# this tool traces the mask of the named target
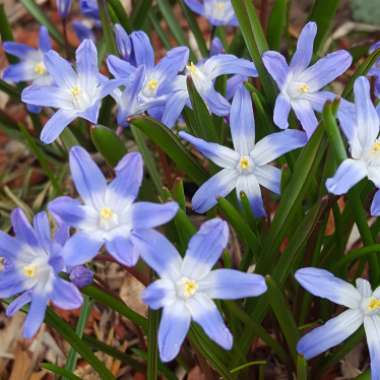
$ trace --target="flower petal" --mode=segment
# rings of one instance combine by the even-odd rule
[[[312,267],[307,267],[298,270],[295,275],[296,280],[309,292],[316,296],[330,300],[332,302],[351,308],[357,308],[360,306],[361,296],[358,290],[351,284],[335,276],[326,270]]]
[[[11,41],[4,41],[2,45],[5,52],[8,54],[12,55],[21,59],[25,59],[31,53],[35,52],[36,50],[28,45]]]
[[[25,88],[22,92],[22,96],[21,100],[25,103],[40,106],[58,108],[64,108],[71,109],[71,104],[70,99],[64,95],[62,91],[57,86],[53,85],[49,86],[44,86],[32,85]]]
[[[201,15],[204,15],[204,8],[203,4],[202,4],[197,0],[184,0],[186,4],[192,11],[197,13]]]
[[[215,143],[208,142],[200,138],[195,137],[185,132],[179,132],[179,136],[193,145],[199,151],[206,157],[211,160],[216,164],[221,167],[228,168],[235,168],[238,163],[239,159],[239,154],[233,150],[222,145]]]
[[[347,310],[336,317],[328,321],[323,325],[313,330],[300,339],[297,346],[297,351],[307,359],[310,359],[326,351],[342,342],[350,336],[360,327],[363,322],[363,317],[360,309],[354,310]]]
[[[226,350],[231,350],[233,343],[233,338],[231,333],[225,324],[220,313],[212,300],[204,294],[198,293],[187,301],[187,306],[190,310],[192,319],[200,325],[208,337]]]
[[[0,230],[0,257],[3,257],[7,259],[12,259],[16,257],[21,252],[23,248],[23,244],[19,240],[15,238],[10,236],[4,232]]]
[[[282,129],[287,129],[289,125],[288,120],[289,115],[291,107],[291,104],[288,99],[286,99],[284,95],[280,94],[279,94],[276,99],[273,116],[273,120],[276,126]]]
[[[89,84],[90,86],[90,81],[96,80],[98,73],[98,63],[97,50],[95,44],[89,39],[84,39],[79,46],[76,51],[76,65],[78,73],[80,77],[84,82],[86,89]]]
[[[206,293],[211,299],[237,299],[261,295],[267,290],[266,282],[263,276],[249,273],[244,273],[237,270],[229,269],[217,269],[210,272],[199,284],[201,291]]]
[[[314,42],[317,32],[317,24],[314,22],[308,22],[304,27],[301,32],[297,42],[297,47],[290,64],[291,69],[298,72],[302,71],[307,68],[310,63],[313,54]]]
[[[176,297],[175,289],[172,282],[166,279],[160,279],[155,281],[145,288],[142,294],[142,301],[146,304],[152,309],[156,310],[166,306],[172,304]]]
[[[239,174],[236,170],[232,169],[223,169],[208,180],[197,190],[192,199],[192,209],[199,213],[203,213],[215,206],[219,197],[224,197],[230,193],[236,186]]]
[[[133,244],[135,244],[139,251],[144,261],[155,271],[162,277],[177,280],[179,275],[179,271],[182,264],[182,260],[178,252],[172,243],[164,236],[158,232],[152,229],[144,230],[135,231],[132,237]]]
[[[217,262],[228,242],[229,236],[228,224],[217,217],[202,224],[199,230],[191,239],[183,261],[182,270],[183,275],[189,278],[197,280],[203,278]]]
[[[170,50],[166,53],[165,57],[162,58],[159,63],[155,66],[154,71],[159,77],[161,81],[173,80],[177,74],[179,72],[183,70],[189,58],[189,49],[185,46],[180,46],[182,47],[177,47]]]
[[[237,91],[233,99],[230,117],[230,124],[233,143],[236,151],[243,155],[249,155],[254,146],[255,140],[255,122],[253,113],[252,102],[250,94],[243,85]]]
[[[47,52],[52,49],[52,46],[48,31],[46,27],[42,25],[40,28],[39,35],[39,45],[40,49],[44,52]]]
[[[366,317],[364,320],[364,326],[370,355],[371,363],[371,379],[376,380],[380,379],[380,315],[375,315],[370,317]]]
[[[132,32],[130,37],[133,45],[135,61],[137,66],[144,65],[148,67],[154,67],[154,53],[153,48],[150,42],[149,38],[145,32],[142,31]]]
[[[326,183],[326,187],[329,192],[337,195],[341,195],[347,193],[352,187],[363,179],[367,176],[367,167],[364,162],[360,160],[346,159],[341,163],[333,177],[327,179]]]
[[[377,190],[374,196],[373,200],[371,204],[371,215],[374,216],[380,216],[380,190]]]
[[[289,72],[289,68],[284,56],[279,53],[275,51],[268,51],[263,54],[262,59],[265,67],[275,81],[279,89],[282,89],[286,81]]]
[[[318,125],[318,121],[315,115],[315,113],[309,101],[302,99],[300,99],[292,102],[292,106],[296,115],[297,119],[299,120],[309,139],[311,137]]]
[[[30,291],[26,291],[19,296],[11,302],[8,306],[6,310],[6,315],[7,317],[11,317],[20,310],[26,305],[31,302],[32,298],[31,292]]]
[[[70,156],[69,158],[71,174],[77,190],[78,192],[86,203],[91,203],[96,209],[98,205],[101,205],[107,186],[106,180],[100,170],[86,150],[79,146],[76,146],[70,149]]]
[[[111,55],[107,57],[107,67],[111,74],[116,78],[127,78],[131,75],[136,72],[136,67],[135,67],[128,62],[114,55]]]
[[[70,63],[61,57],[58,53],[53,50],[51,50],[44,54],[44,63],[49,73],[52,77],[55,83],[60,87],[70,88],[74,86],[76,82],[77,75],[73,69]]]
[[[64,310],[76,309],[80,307],[83,301],[83,297],[77,287],[71,283],[60,278],[58,278],[55,280],[53,292],[50,296],[52,302],[58,307]]]
[[[79,201],[80,200],[73,199],[67,196],[62,196],[55,199],[48,204],[48,208],[51,213],[59,218],[63,221],[70,226],[74,227],[78,227],[85,218],[86,214]]]
[[[262,217],[266,216],[266,213],[263,201],[259,184],[257,179],[254,174],[248,175],[241,175],[238,179],[236,186],[236,191],[239,201],[241,197],[241,193],[245,193],[248,199],[255,216],[258,217]]]
[[[129,267],[135,266],[139,258],[139,251],[137,247],[133,243],[130,239],[123,236],[116,236],[111,240],[106,242],[106,247],[109,253],[120,263]]]
[[[25,214],[21,208],[17,208],[12,211],[11,216],[11,220],[13,229],[17,239],[22,241],[27,244],[31,246],[37,246],[39,245],[36,234],[31,225]]]
[[[132,214],[132,223],[134,229],[140,229],[153,228],[164,224],[170,221],[176,214],[179,208],[177,202],[168,202],[163,204],[159,204],[150,202],[138,202],[133,205]]]
[[[31,304],[27,315],[24,324],[23,336],[28,339],[32,338],[36,333],[43,322],[48,302],[48,294],[37,294],[33,293]]]
[[[268,135],[259,141],[254,148],[251,154],[252,160],[253,158],[255,164],[261,166],[273,161],[284,154],[304,146],[307,142],[307,137],[305,133],[297,130],[290,130],[290,129],[282,132],[274,133]]]
[[[52,143],[59,137],[62,132],[76,117],[75,113],[60,109],[52,116],[44,126],[41,132],[40,138],[43,143],[48,144]]]
[[[280,194],[281,190],[281,176],[282,174],[280,169],[271,165],[265,165],[261,166],[256,166],[254,169],[254,174],[259,184],[277,194]]]

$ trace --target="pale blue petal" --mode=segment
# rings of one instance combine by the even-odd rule
[[[142,301],[146,304],[152,309],[156,310],[165,306],[171,303],[175,299],[176,295],[176,291],[174,285],[171,281],[164,279],[160,279],[155,281],[145,288],[142,294]]]
[[[76,80],[77,76],[70,63],[61,57],[57,52],[51,50],[44,54],[44,63],[49,73],[52,77],[54,81],[58,86],[67,88],[71,88],[76,84]]]
[[[48,296],[45,294],[39,294],[33,293],[31,304],[26,318],[24,324],[23,336],[28,339],[30,339],[36,334],[44,319],[47,306],[48,302]]]
[[[354,84],[356,114],[357,136],[363,149],[366,150],[370,148],[379,134],[379,117],[373,104],[370,95],[370,85],[368,79],[362,76],[357,79]]]
[[[45,250],[46,252],[50,252],[51,246],[52,245],[51,232],[50,226],[47,214],[46,212],[40,212],[35,215],[35,216],[33,220],[33,227],[35,231],[37,237],[41,245]]]
[[[131,34],[131,40],[133,45],[135,61],[137,66],[144,65],[148,67],[154,67],[154,52],[148,36],[145,32],[141,31],[136,31]]]
[[[168,277],[174,280],[177,280],[179,275],[179,270],[182,263],[182,260],[178,252],[172,243],[164,236],[158,232],[152,229],[144,230],[135,231],[132,237],[133,243],[137,246],[144,261],[155,271],[162,277]]]
[[[143,160],[141,154],[137,152],[133,152],[125,155],[119,162],[115,168],[116,176],[109,186],[109,189],[121,198],[135,200],[138,194],[143,178]]]
[[[186,4],[192,11],[201,15],[204,15],[204,7],[202,3],[198,0],[184,0]]]
[[[370,355],[371,367],[371,380],[380,380],[380,315],[374,315],[370,317],[367,316],[364,320],[364,326]]]
[[[263,54],[262,58],[266,69],[275,81],[279,89],[282,89],[286,81],[289,72],[289,68],[284,56],[279,53],[275,51],[268,51]]]
[[[261,166],[255,166],[254,170],[254,174],[259,184],[277,194],[280,194],[281,190],[281,176],[282,174],[280,169],[269,164]]]
[[[107,59],[107,65],[108,69],[112,75],[116,78],[128,78],[128,77],[136,72],[136,67],[132,66],[130,63],[123,60],[114,55],[110,55]]]
[[[357,308],[360,306],[361,296],[358,290],[351,284],[335,276],[330,272],[323,269],[311,267],[307,267],[298,270],[295,274],[296,280],[308,291],[314,295],[331,301],[332,302],[351,308]]]
[[[249,273],[244,273],[237,270],[229,269],[217,269],[210,272],[199,284],[201,291],[206,293],[211,299],[237,299],[249,297],[258,296],[266,292],[267,288],[265,280],[263,276]]]
[[[310,359],[320,354],[341,343],[355,332],[360,327],[363,322],[363,317],[360,309],[354,310],[347,310],[336,317],[328,321],[323,325],[313,330],[307,334],[298,342],[297,351],[307,359]]]
[[[340,102],[338,110],[337,115],[339,122],[341,128],[348,141],[351,143],[355,133],[354,133],[356,122],[356,113],[354,104],[342,98]]]
[[[32,80],[34,79],[34,75],[30,70],[29,65],[25,62],[22,62],[10,65],[4,70],[3,75],[3,79],[6,81],[17,83],[19,82]]]
[[[372,202],[371,205],[371,215],[374,216],[380,216],[380,190],[377,190],[374,197]]]
[[[31,292],[30,291],[26,291],[18,297],[11,302],[8,306],[6,310],[6,313],[7,317],[11,317],[24,307],[26,305],[31,302],[32,298]]]
[[[56,216],[64,222],[70,226],[74,227],[78,227],[86,218],[86,214],[79,200],[73,199],[67,196],[62,196],[55,199],[48,204],[48,208],[51,213]]]
[[[76,146],[70,149],[70,155],[69,159],[72,178],[78,192],[86,203],[90,202],[95,207],[100,204],[107,188],[107,183],[103,174],[86,150],[79,146]]]
[[[120,263],[129,267],[135,266],[139,258],[139,251],[137,248],[129,238],[122,236],[116,236],[111,240],[106,242],[106,246],[107,250],[110,254],[112,256]]]
[[[198,292],[195,296],[188,300],[187,305],[190,310],[192,319],[200,325],[208,337],[226,350],[231,350],[233,343],[233,338],[231,333],[225,324],[219,311],[211,299],[205,295]]]
[[[22,95],[21,99],[24,103],[31,104],[39,106],[51,107],[56,108],[71,108],[71,105],[69,97],[65,97],[57,86],[44,86],[32,85],[27,87],[22,91]]]
[[[173,219],[177,212],[179,207],[176,202],[169,202],[162,204],[147,202],[138,202],[132,205],[132,224],[134,229],[141,229],[152,228],[157,227],[166,223]]]
[[[103,243],[102,239],[99,239],[98,234],[91,232],[85,232],[81,231],[75,233],[66,243],[62,250],[62,256],[66,265],[69,266],[75,266],[87,263],[92,259],[98,254]]]
[[[95,44],[90,39],[86,39],[81,42],[80,46],[76,49],[76,67],[82,83],[84,83],[84,87],[91,86],[91,82],[95,81],[99,73],[98,68],[98,61],[97,50]]]
[[[166,56],[162,58],[160,62],[155,66],[154,71],[156,73],[160,76],[161,80],[166,81],[173,80],[180,71],[184,70],[185,66],[189,59],[189,49],[184,46],[182,47],[177,47],[172,49],[167,52]]]
[[[39,245],[36,234],[31,225],[25,214],[21,208],[17,208],[12,211],[11,216],[11,220],[13,229],[17,239],[22,241],[26,243],[27,245],[31,246],[35,246],[35,247]]]
[[[351,66],[352,60],[351,54],[344,50],[340,50],[329,54],[319,60],[313,65],[304,71],[298,78],[301,82],[306,82],[312,92],[317,91],[325,86],[334,80],[341,75]]]
[[[338,97],[337,95],[331,92],[327,91],[318,91],[320,92],[311,93],[307,93],[302,96],[310,102],[313,109],[318,112],[322,112],[325,104],[328,101],[332,101]],[[344,99],[341,100],[344,101]]]
[[[93,124],[96,124],[98,120],[99,116],[100,109],[101,105],[101,101],[99,100],[98,99],[95,103],[84,111],[80,113],[78,113],[78,117],[81,117]]]
[[[248,79],[248,77],[239,75],[235,75],[233,76],[227,80],[226,89],[226,99],[230,100],[232,99],[239,88],[244,85],[244,84]]]
[[[255,146],[251,154],[252,160],[253,158],[255,164],[261,166],[273,161],[284,154],[296,149],[303,147],[307,142],[307,137],[305,133],[297,130],[289,129],[282,132],[274,133],[268,135],[259,141]]]
[[[230,104],[226,98],[225,98],[218,92],[212,87],[208,87],[204,92],[203,89],[197,88],[198,91],[204,100],[208,107],[212,113],[218,116],[227,116],[230,112]]]
[[[315,113],[309,101],[302,99],[292,101],[292,105],[297,118],[299,120],[309,139],[311,137],[318,125],[318,121],[315,115]]]
[[[40,49],[44,52],[47,52],[52,49],[52,45],[51,42],[47,28],[45,26],[41,26],[40,28],[39,35],[39,45]]]
[[[350,159],[346,159],[341,163],[336,172],[334,176],[326,180],[326,187],[329,192],[337,195],[341,195],[346,193],[356,184],[366,177],[368,173],[366,164],[363,161]]]
[[[193,279],[200,279],[207,275],[212,268],[216,263],[220,257],[228,242],[229,236],[228,224],[217,217],[202,224],[199,230],[191,239],[183,261],[182,272],[184,276]]]
[[[35,52],[37,50],[25,44],[24,44],[11,41],[4,41],[2,46],[3,46],[4,51],[8,54],[12,55],[21,59],[25,59],[31,53]]]
[[[255,122],[253,112],[252,101],[251,96],[247,89],[242,85],[237,91],[233,99],[230,117],[230,123],[232,138],[235,150],[242,155],[249,155],[254,146],[255,140]]]
[[[238,179],[236,187],[236,191],[238,199],[242,198],[241,197],[241,193],[245,193],[248,199],[254,214],[257,217],[262,217],[266,216],[266,213],[260,188],[258,181],[254,174],[248,175],[241,175]]]
[[[182,344],[190,327],[191,317],[183,301],[179,301],[165,307],[163,311],[158,333],[158,342],[160,357],[163,362],[167,362],[173,360],[178,354]]]
[[[80,292],[76,286],[69,282],[62,279],[58,277],[55,279],[54,286],[53,290],[50,296],[51,301],[53,302],[55,306],[59,307],[60,309],[67,310],[75,309],[79,308],[82,304],[83,298]]]
[[[17,257],[18,253],[22,251],[23,247],[23,246],[22,242],[21,242],[15,238],[10,236],[4,232],[0,230],[0,257],[4,257],[4,258],[12,260],[13,258]]]
[[[297,47],[290,64],[291,70],[299,72],[307,68],[308,65],[310,64],[313,53],[314,42],[317,32],[317,24],[314,22],[308,22],[302,30],[297,42]]]
[[[279,94],[276,99],[273,116],[273,120],[276,126],[282,129],[287,129],[289,126],[288,119],[291,107],[291,103],[289,101],[284,95],[280,94]]]
[[[19,270],[15,269],[8,269],[0,273],[0,298],[4,298],[3,299],[11,297],[26,290],[25,278],[21,275]]]
[[[236,170],[232,169],[223,169],[208,180],[200,187],[194,195],[192,199],[192,207],[195,211],[199,213],[203,213],[215,206],[219,197],[224,197],[228,195],[236,186],[237,181],[239,174]]]
[[[120,54],[123,59],[123,60],[127,61],[130,57],[132,52],[132,45],[131,40],[128,34],[125,30],[122,25],[118,24],[115,24],[114,27],[115,38],[117,47]]]
[[[77,115],[72,112],[64,110],[58,110],[48,121],[44,126],[41,132],[40,138],[43,143],[48,144],[54,142],[60,135],[65,128],[75,119]]]
[[[205,140],[195,137],[185,132],[179,132],[179,136],[190,143],[200,152],[206,157],[221,167],[233,169],[237,166],[240,158],[239,154],[233,150],[222,145],[215,143],[206,142]]]

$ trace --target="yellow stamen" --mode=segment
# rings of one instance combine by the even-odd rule
[[[39,75],[44,75],[46,73],[46,69],[45,65],[41,62],[37,63],[34,67],[34,72]]]
[[[154,79],[150,80],[149,80],[147,84],[147,87],[151,90],[153,91],[157,89],[158,85],[158,81]]]
[[[189,279],[184,279],[183,286],[183,293],[186,298],[190,297],[194,295],[198,289],[199,286],[198,285],[196,282],[196,281]]]
[[[374,143],[372,147],[372,151],[375,153],[379,153],[380,151],[380,142],[378,141]]]
[[[100,210],[100,215],[102,219],[109,220],[114,216],[114,212],[109,208],[105,207]]]
[[[23,267],[23,272],[26,277],[32,278],[36,276],[37,272],[37,268],[35,264],[31,264]]]
[[[248,156],[242,156],[240,159],[240,160],[239,164],[241,169],[245,170],[249,168],[250,164],[250,160]]]
[[[80,93],[81,91],[79,86],[73,86],[70,91],[71,91],[71,93],[73,97],[77,97]]]
[[[375,311],[379,309],[380,309],[380,300],[376,298],[371,298],[370,303],[369,301],[368,307],[369,311]]]
[[[310,90],[309,86],[305,83],[302,84],[298,86],[298,90],[300,93],[304,93],[304,94],[309,92]]]
[[[197,69],[197,68],[192,61],[191,63],[190,61],[190,65],[186,65],[187,70],[192,74],[195,74]]]
[[[216,9],[220,11],[224,11],[225,7],[225,3],[223,2],[216,2],[215,7]]]

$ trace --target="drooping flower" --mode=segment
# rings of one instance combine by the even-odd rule
[[[19,58],[20,62],[10,65],[4,70],[3,77],[4,80],[16,83],[24,81],[30,81],[37,85],[51,85],[52,79],[45,65],[43,57],[45,53],[52,49],[51,43],[47,29],[41,25],[39,35],[39,48],[35,49],[28,45],[11,41],[5,41],[3,44],[4,51],[9,54]]]
[[[108,251],[116,260],[128,266],[134,266],[139,257],[139,252],[133,243],[132,238],[136,232],[143,237],[145,233],[149,234],[153,228],[163,224],[172,219],[178,210],[178,205],[174,202],[159,204],[147,202],[135,202],[143,177],[143,163],[140,153],[129,153],[117,165],[115,178],[108,184],[102,173],[90,156],[83,148],[77,146],[70,149],[70,169],[74,183],[82,201],[65,196],[59,197],[52,201],[48,206],[50,211],[68,225],[74,227],[78,231],[74,237],[81,239],[95,249],[91,250],[84,249],[73,251],[67,256],[72,266],[83,264],[91,260],[104,243]]]
[[[128,34],[123,27],[119,24],[115,24],[114,27],[115,38],[117,46],[118,51],[122,59],[128,62],[132,53],[132,44],[131,39]]]
[[[92,29],[92,27],[88,26],[85,20],[74,20],[72,23],[72,27],[80,42],[85,41],[83,40],[89,39],[93,41],[94,43],[96,40],[95,35]]]
[[[217,198],[226,196],[235,188],[239,200],[241,192],[245,193],[256,216],[260,217],[266,214],[260,189],[260,185],[278,194],[280,193],[281,170],[270,164],[273,160],[290,151],[305,145],[307,141],[306,133],[295,130],[289,130],[268,135],[255,144],[255,126],[251,98],[249,92],[242,86],[236,93],[231,107],[230,124],[234,149],[217,144],[208,142],[190,135],[183,131],[178,134],[193,145],[205,156],[223,169],[212,177],[201,186],[195,194],[192,200],[192,206],[195,211],[202,213],[213,207],[217,202]]]
[[[166,101],[170,90],[170,86],[179,72],[183,70],[189,57],[189,49],[186,47],[177,47],[172,49],[162,58],[158,64],[154,64],[154,51],[152,46],[146,33],[141,31],[133,32],[130,36],[131,49],[128,54],[128,35],[121,35],[119,30],[119,39],[124,41],[119,43],[121,52],[125,50],[129,58],[127,63],[125,53],[123,59],[112,55],[108,57],[107,64],[110,71],[116,78],[127,80],[130,84],[125,86],[123,93],[119,90],[114,92],[114,97],[119,107],[118,124],[125,126],[128,124],[127,117],[148,111],[154,117],[160,119],[162,114],[162,107]]]
[[[360,77],[354,82],[355,106],[345,108],[352,113],[338,114],[340,125],[349,143],[351,157],[343,161],[338,168],[334,176],[326,181],[326,187],[332,194],[341,195],[347,193],[354,185],[366,177],[372,181],[378,189],[380,186],[380,150],[379,133],[380,119],[370,97],[370,85],[368,79],[364,77]]]
[[[204,17],[208,19],[211,24],[215,26],[226,25],[237,26],[238,22],[232,5],[230,0],[185,0],[186,5],[193,11]]]
[[[71,0],[56,0],[56,3],[58,11],[59,14],[62,19],[66,19],[69,13],[71,8],[72,2]]]
[[[352,58],[348,51],[340,50],[327,55],[308,68],[312,58],[314,41],[317,31],[317,27],[315,22],[308,22],[303,29],[299,37],[296,50],[289,65],[281,54],[275,51],[268,51],[264,53],[263,58],[264,65],[275,81],[280,91],[275,104],[273,120],[278,127],[284,129],[288,128],[288,118],[291,108],[295,113],[309,139],[319,124],[314,111],[321,112],[326,101],[335,99],[336,95],[328,91],[321,91],[321,89],[345,72],[351,64]]]
[[[121,81],[113,80],[109,80],[99,73],[97,65],[97,51],[94,43],[90,40],[84,40],[77,49],[76,54],[76,67],[77,71],[76,73],[70,63],[61,57],[54,51],[50,51],[44,55],[44,63],[54,82],[52,85],[45,86],[35,85],[30,86],[23,90],[22,95],[22,100],[26,103],[39,106],[46,106],[59,109],[45,125],[41,133],[41,140],[45,143],[50,143],[57,139],[65,127],[78,117],[84,118],[92,123],[96,123],[97,121],[102,98],[108,95],[117,87],[121,84]]]
[[[380,59],[377,59],[377,60],[373,65],[368,72],[368,76],[373,76],[375,79],[375,84],[374,88],[376,97],[380,97]],[[370,47],[369,52],[371,54],[377,50],[380,49],[380,41],[378,41]]]
[[[221,75],[237,74],[248,77],[257,77],[257,72],[253,63],[247,60],[238,58],[233,55],[227,54],[219,54],[213,56],[206,60],[201,62],[196,65],[192,63],[186,66],[186,75],[179,75],[171,85],[171,92],[166,103],[162,120],[164,124],[171,128],[175,123],[185,106],[191,107],[191,104],[187,87],[187,77],[190,76],[198,93],[203,99],[211,112],[216,115],[221,116],[225,116],[229,114],[230,110],[230,102],[214,89],[214,80]]]
[[[79,4],[80,6],[81,11],[85,16],[96,19],[99,19],[99,10],[97,2],[97,0],[80,0]]]
[[[320,354],[341,343],[355,332],[363,323],[365,331],[371,360],[371,378],[375,380],[380,380],[380,286],[373,292],[370,284],[367,280],[360,278],[356,280],[356,288],[351,284],[336,277],[331,273],[325,270],[317,268],[310,267],[298,270],[295,275],[298,282],[308,291],[314,295],[331,301],[337,304],[347,307],[348,309],[307,334],[298,342],[297,351],[307,359],[310,359]]]
[[[6,312],[8,316],[12,316],[24,306],[30,304],[29,312],[25,320],[23,335],[27,338],[34,336],[43,321],[47,305],[50,301],[60,308],[69,310],[79,308],[82,302],[82,296],[76,287],[71,283],[63,279],[58,275],[71,263],[65,258],[68,251],[92,250],[77,237],[66,238],[57,231],[54,240],[51,236],[49,221],[46,212],[35,215],[32,227],[21,209],[15,209],[10,216],[15,234],[15,238],[0,231],[0,257],[5,258],[5,268],[0,274],[0,298],[7,298],[19,295],[8,307]]]
[[[225,349],[231,349],[233,342],[233,338],[229,330],[224,323],[221,315],[212,299],[236,299],[261,295],[266,291],[265,279],[261,276],[230,269],[211,269],[217,262],[228,241],[228,227],[226,222],[217,218],[205,222],[197,233],[191,239],[186,253],[183,259],[172,244],[163,236],[152,230],[144,236],[136,235],[134,239],[141,252],[143,260],[158,273],[160,279],[155,281],[144,290],[142,297],[143,301],[153,309],[164,308],[158,332],[158,342],[161,360],[165,362],[172,360],[177,355],[189,329],[191,320],[199,324],[210,338]]]

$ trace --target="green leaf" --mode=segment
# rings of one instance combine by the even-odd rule
[[[173,197],[178,204],[179,204],[180,208],[184,211],[186,210],[186,196],[185,194],[183,180],[179,178],[177,178],[174,184],[172,192],[173,193]]]
[[[294,361],[295,365],[297,365],[297,357],[296,346],[299,339],[299,335],[297,326],[295,322],[287,301],[284,296],[274,279],[267,275],[266,280],[268,286],[267,297],[272,310],[278,321],[282,331],[287,343],[289,349]]]
[[[10,96],[11,97],[18,101],[20,101],[20,94],[17,88],[14,86],[0,79],[0,90],[4,92]]]
[[[297,380],[307,380],[308,375],[307,377],[308,370],[307,363],[304,357],[303,357],[299,355],[297,357]]]
[[[66,369],[59,367],[56,365],[49,363],[44,363],[40,366],[45,369],[55,374],[60,376],[64,376],[65,379],[72,380],[80,380],[82,379]]]
[[[337,262],[332,267],[334,271],[348,264],[349,264],[355,260],[371,254],[376,252],[379,253],[380,251],[380,244],[374,244],[368,246],[357,249],[355,249],[349,252]]]
[[[121,159],[127,152],[125,145],[112,129],[106,127],[101,125],[97,125],[91,128],[91,137],[94,144],[99,153],[102,155],[110,166],[114,167]]]
[[[131,125],[139,129],[150,139],[156,144],[176,163],[177,167],[188,175],[193,181],[199,185],[206,181],[209,176],[205,171],[185,148],[176,135],[168,128],[152,118],[144,116],[138,116],[131,119]]]
[[[2,42],[9,41],[13,41],[13,35],[12,30],[5,11],[5,7],[4,4],[0,4],[0,34]],[[6,53],[7,58],[9,63],[14,64],[18,62],[18,58],[12,55]],[[1,91],[2,90],[4,88],[0,87]],[[5,81],[4,83],[8,85]]]
[[[156,310],[149,309],[148,316],[148,347],[147,354],[148,352],[147,369],[147,380],[158,380],[158,358],[157,335],[157,331],[159,322],[160,312]]]
[[[340,0],[331,0],[327,1],[323,0],[316,0],[313,7],[312,12],[310,16],[310,20],[317,22],[318,32],[314,44],[314,52],[318,54],[320,52],[324,42],[330,31],[331,24],[334,19],[336,12],[340,3]]]
[[[265,68],[261,58],[263,53],[269,48],[261,25],[252,1],[250,0],[232,0],[232,4],[239,22],[241,30],[249,52],[254,62],[264,89],[265,94],[270,102],[274,101],[277,91],[273,81]]]
[[[110,371],[105,367],[104,363],[97,358],[90,349],[82,340],[77,337],[75,333],[69,325],[63,320],[59,317],[48,307],[45,318],[45,322],[56,330],[62,338],[66,340],[84,360],[86,360],[91,366],[99,375],[102,380],[116,380]]]
[[[95,286],[88,286],[81,289],[82,293],[83,293],[92,298],[103,305],[110,307],[112,310],[116,311],[142,328],[146,333],[148,326],[147,319],[142,316],[127,306],[124,302],[119,299],[114,297],[108,293]]]
[[[41,7],[36,4],[34,0],[20,0],[20,1],[28,11],[38,22],[40,24],[45,25],[48,30],[50,35],[59,45],[64,46],[64,40],[62,36],[56,27],[47,17],[41,8]]]
[[[107,5],[106,0],[97,0],[99,11],[99,16],[101,21],[103,37],[105,42],[105,48],[107,53],[112,54],[117,54],[117,50],[115,38],[113,28],[113,26]]]
[[[148,15],[152,6],[153,0],[139,0],[133,10],[133,12],[131,18],[134,31],[135,30],[137,30],[142,29],[148,17]]]
[[[268,42],[270,49],[275,50],[280,50],[282,37],[287,25],[288,12],[289,0],[276,0],[273,7],[268,23],[268,30],[267,34],[268,38]]]
[[[132,32],[133,30],[129,17],[124,8],[124,7],[120,1],[121,0],[108,0],[108,3],[110,7],[112,7],[113,10],[118,19],[119,22],[128,33]]]

